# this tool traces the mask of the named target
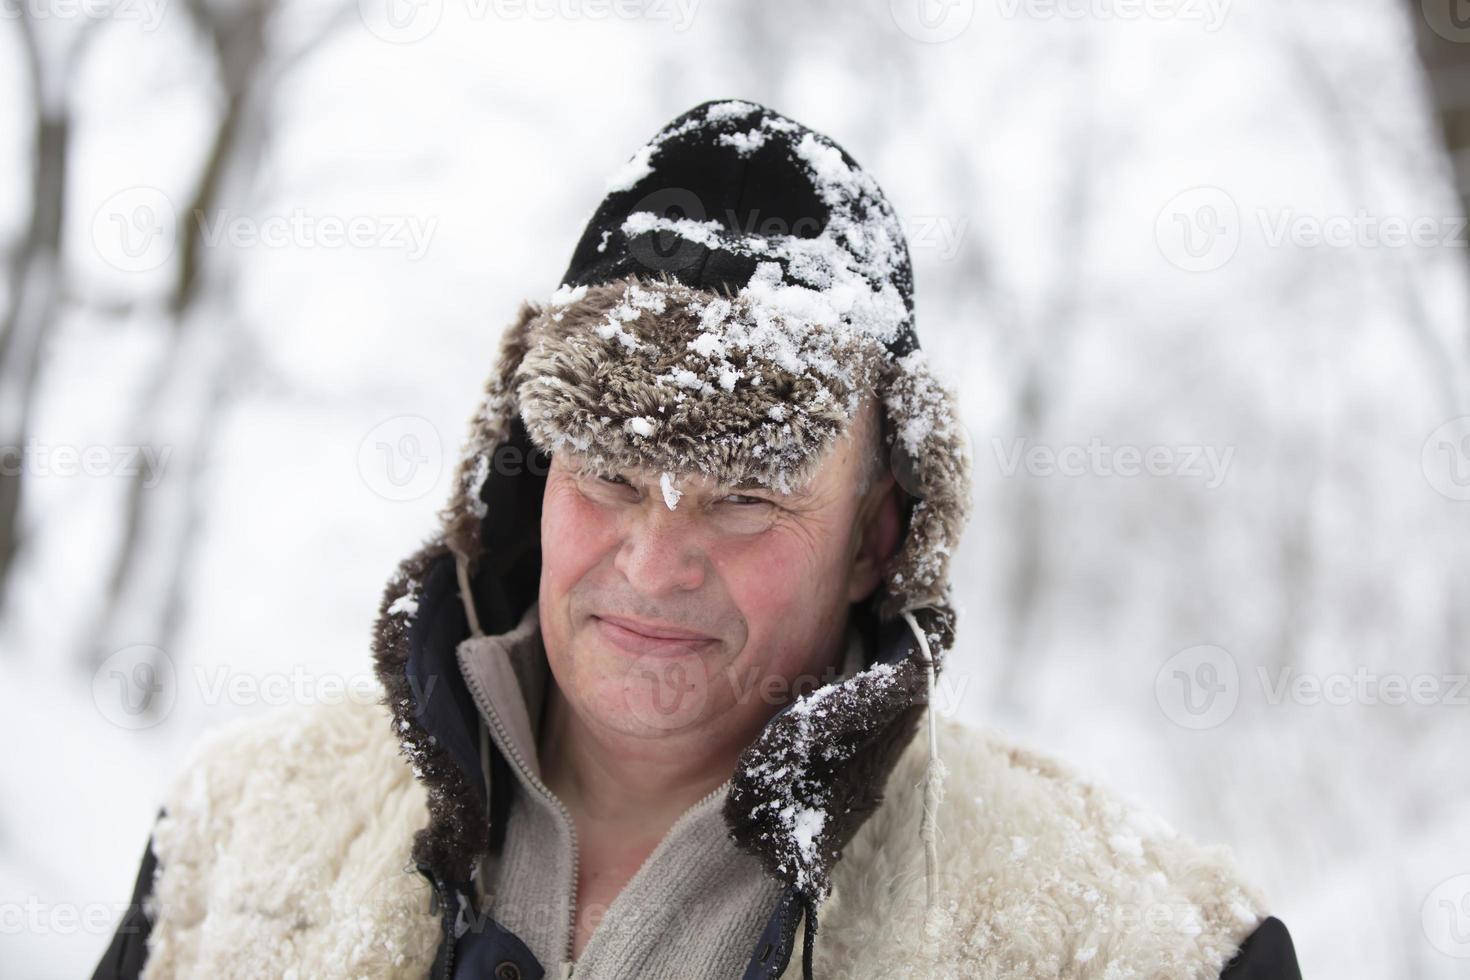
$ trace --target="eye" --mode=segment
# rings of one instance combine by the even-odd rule
[[[722,498],[720,502],[725,503],[731,503],[742,506],[761,505],[771,505],[771,501],[758,497],[740,494],[729,494]]]
[[[610,476],[601,475],[596,479],[600,485],[620,498],[624,498],[631,494],[637,497],[638,489],[631,484],[623,474],[614,474]]]
[[[623,503],[638,497],[637,489],[621,474],[603,474],[584,470],[578,474],[578,483],[583,493],[594,499],[607,503]]]

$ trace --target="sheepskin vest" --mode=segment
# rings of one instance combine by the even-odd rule
[[[937,825],[942,870],[931,910],[926,914],[924,852],[917,836],[928,740],[912,739],[887,779],[883,803],[859,830],[833,869],[831,894],[821,908],[813,964],[818,978],[945,977],[1206,978],[1212,980],[1264,914],[1263,900],[1236,873],[1226,848],[1198,846],[1050,759],[1010,744],[1003,737],[940,718],[937,744],[948,769]],[[346,702],[292,708],[228,727],[206,740],[169,795],[153,841],[160,869],[148,907],[153,920],[145,977],[423,978],[432,965],[441,930],[428,885],[411,864],[414,835],[427,821],[425,790],[401,755],[384,707]],[[698,944],[701,936],[668,936],[668,942]],[[781,976],[801,976],[800,955]]]

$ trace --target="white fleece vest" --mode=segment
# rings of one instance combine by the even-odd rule
[[[906,748],[886,785],[886,800],[852,840],[835,869],[832,894],[820,909],[813,973],[820,980],[927,977],[1004,978],[1193,978],[1216,980],[1225,962],[1264,915],[1264,902],[1236,873],[1226,848],[1202,848],[1040,755],[1011,746],[1000,736],[941,719],[938,746],[949,771],[937,824],[941,872],[935,909],[925,928],[925,864],[918,829],[928,742],[921,731]],[[206,740],[169,794],[153,842],[160,865],[149,907],[153,920],[145,977],[423,978],[433,962],[441,925],[429,909],[429,887],[409,861],[414,831],[426,824],[425,792],[398,751],[385,707],[345,703],[289,708],[219,730]],[[801,933],[784,978],[801,975]]]

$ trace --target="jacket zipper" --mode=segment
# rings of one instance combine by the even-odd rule
[[[445,954],[444,967],[439,973],[440,980],[450,980],[451,976],[457,940],[454,921],[445,929],[442,924],[449,907],[447,891],[442,887],[439,876],[421,863],[417,868],[420,874],[429,880],[439,903],[439,913],[441,921],[441,929],[445,934]],[[458,908],[456,904],[456,922]]]
[[[495,730],[501,744],[506,747],[514,763],[532,786],[561,813],[569,832],[571,851],[571,868],[568,892],[569,904],[567,925],[568,933],[564,954],[564,962],[570,962],[575,933],[576,892],[579,869],[579,848],[574,820],[565,806],[541,781],[531,770],[491,705],[478,678],[466,671],[473,692],[482,710],[482,715],[488,718]]]
[[[453,973],[453,966],[457,943],[457,926],[459,910],[457,906],[458,900],[456,895],[455,921],[450,925],[450,939],[445,962],[445,966],[442,976],[443,980],[451,980]],[[447,897],[444,908],[448,908]]]
[[[513,761],[530,784],[561,813],[569,832],[572,854],[570,880],[568,890],[567,938],[563,954],[564,971],[562,980],[570,978],[575,968],[572,953],[575,941],[577,892],[579,869],[579,847],[574,819],[567,808],[531,770],[491,705],[478,678],[470,672],[465,672],[473,693],[482,710],[482,716],[488,717],[498,736],[500,743],[508,749]],[[692,810],[706,803],[733,783],[733,775],[682,813],[675,824]]]

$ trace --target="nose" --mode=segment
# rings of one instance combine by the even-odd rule
[[[684,516],[670,510],[659,501],[627,521],[625,535],[618,548],[615,566],[632,586],[645,595],[658,596],[680,591],[695,591],[703,585],[706,572],[707,559],[697,531]]]

